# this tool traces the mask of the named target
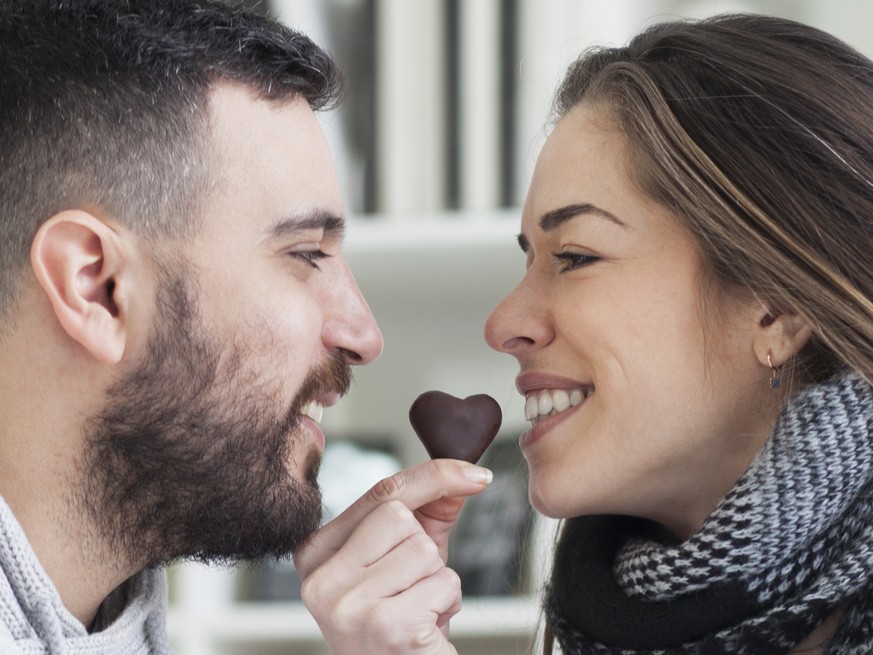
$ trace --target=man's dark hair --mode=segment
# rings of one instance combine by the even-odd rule
[[[316,111],[334,105],[339,95],[340,77],[333,61],[307,37],[263,16],[214,0],[4,0],[0,5],[0,335],[16,299],[32,240],[41,224],[61,209],[84,208],[113,217],[139,234],[152,238],[190,234],[198,224],[198,202],[210,187],[206,134],[210,88],[219,80],[246,85],[260,98],[280,101],[300,97]]]

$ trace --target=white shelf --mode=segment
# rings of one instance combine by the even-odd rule
[[[446,309],[473,308],[486,312],[523,276],[524,259],[516,240],[520,224],[520,211],[513,210],[487,213],[455,213],[406,217],[377,217],[348,220],[345,256],[371,306],[390,312],[414,307],[428,316]]]
[[[248,642],[320,643],[322,639],[318,626],[300,602],[262,603],[238,603],[197,616],[178,608],[171,608],[168,617],[168,629],[172,640],[182,640],[195,629],[208,636],[214,644]],[[491,636],[505,637],[532,635],[537,625],[538,611],[535,599],[529,597],[483,598],[465,598],[462,609],[451,621],[451,636],[457,638]]]
[[[196,627],[203,635],[209,634],[209,640],[217,644],[225,642],[264,642],[283,641],[291,643],[322,642],[322,637],[317,625],[301,603],[236,603],[195,618],[191,613],[179,608],[171,608],[167,624],[171,639],[180,641],[190,635]]]

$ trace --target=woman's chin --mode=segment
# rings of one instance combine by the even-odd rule
[[[557,519],[563,519],[578,515],[578,512],[574,512],[566,506],[566,499],[560,494],[555,494],[554,491],[540,485],[536,484],[534,477],[532,475],[529,490],[529,501],[533,508],[540,514],[548,518]]]

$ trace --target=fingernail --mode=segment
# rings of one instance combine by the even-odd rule
[[[471,465],[464,468],[463,471],[466,478],[470,481],[485,485],[490,484],[493,479],[493,475],[492,471],[486,468]]]

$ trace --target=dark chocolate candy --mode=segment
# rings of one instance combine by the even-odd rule
[[[441,391],[426,391],[413,402],[409,412],[410,423],[432,459],[441,458],[451,458],[476,463],[495,437],[501,425],[502,413],[499,404],[487,394],[472,395],[462,400]]]

